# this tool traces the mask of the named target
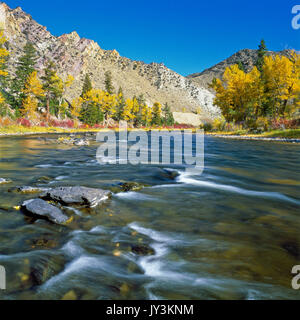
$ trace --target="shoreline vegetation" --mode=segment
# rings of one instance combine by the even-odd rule
[[[5,47],[7,40],[0,29],[0,136],[15,135],[54,133],[80,133],[112,130],[119,131],[119,123],[126,121],[129,131],[140,131],[161,130],[170,131],[188,129],[197,130],[192,125],[175,123],[171,108],[167,103],[163,104],[159,102],[148,103],[142,93],[131,98],[124,96],[121,86],[117,92],[113,85],[112,75],[109,70],[105,74],[103,89],[95,88],[88,74],[85,75],[81,94],[70,101],[66,99],[66,92],[75,80],[72,75],[67,75],[64,80],[57,74],[57,67],[54,62],[49,60],[43,70],[36,70],[37,53],[32,43],[27,43],[24,48],[24,55],[20,56],[16,64],[16,69],[14,73],[8,68],[10,52]],[[213,80],[209,86],[217,93],[213,104],[219,107],[222,113],[221,117],[205,119],[203,115],[202,124],[197,128],[204,129],[206,134],[226,138],[289,141],[296,142],[300,135],[300,55],[292,50],[289,57],[276,55],[275,57],[269,55],[263,39],[258,50],[258,60],[252,70],[245,70],[245,66],[241,63],[227,67],[222,78]],[[197,115],[203,114],[199,107]]]
[[[221,138],[248,140],[278,141],[289,142],[295,142],[300,143],[300,129],[287,129],[285,130],[276,130],[255,134],[244,131],[205,131],[205,135]],[[33,135],[48,134],[75,134],[104,132],[109,130],[120,131],[118,127],[112,128],[72,128],[50,127],[26,127],[19,125],[21,126],[14,126],[0,127],[0,137]],[[127,132],[134,131],[164,131],[168,132],[184,130],[185,129],[189,129],[195,132],[198,128],[186,126],[160,127],[136,128],[127,128]]]

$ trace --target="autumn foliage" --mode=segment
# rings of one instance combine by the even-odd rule
[[[211,86],[216,92],[215,104],[220,107],[223,115],[228,122],[242,123],[247,127],[256,126],[258,121],[264,126],[263,122],[268,120],[272,122],[279,118],[290,118],[299,110],[300,100],[300,55],[293,52],[290,57],[277,55],[273,56],[264,56],[261,72],[255,67],[248,73],[244,72],[237,64],[226,68],[222,79],[214,79]]]

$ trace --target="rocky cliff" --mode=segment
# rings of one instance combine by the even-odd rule
[[[249,49],[244,49],[237,52],[228,58],[210,68],[207,69],[199,73],[195,73],[187,76],[188,79],[192,79],[198,85],[203,87],[208,88],[208,84],[212,82],[213,78],[222,78],[224,72],[227,67],[234,64],[241,62],[246,72],[251,71],[255,64],[257,60],[258,55],[257,54],[257,50]],[[285,50],[278,52],[270,51],[266,54],[273,55],[279,54],[281,55],[290,56],[292,50]]]
[[[75,79],[74,83],[68,90],[66,94],[69,100],[76,96],[80,95],[85,74],[89,74],[95,87],[104,88],[104,73],[109,70],[112,72],[113,83],[116,88],[122,86],[125,96],[131,97],[142,93],[149,105],[157,101],[163,103],[168,102],[173,111],[180,111],[184,108],[188,111],[194,112],[200,108],[204,117],[216,117],[219,113],[219,109],[213,105],[213,94],[193,81],[180,75],[161,64],[154,63],[146,64],[140,61],[135,61],[120,56],[116,50],[104,50],[94,41],[82,38],[75,32],[57,37],[53,36],[46,28],[34,21],[30,15],[26,13],[19,7],[11,10],[5,3],[0,3],[0,27],[4,28],[5,34],[9,40],[8,48],[11,53],[10,62],[10,67],[13,73],[16,59],[21,55],[25,44],[28,40],[33,43],[39,56],[37,67],[41,73],[47,59],[53,60],[57,65],[60,76],[64,77],[68,74],[73,75]]]

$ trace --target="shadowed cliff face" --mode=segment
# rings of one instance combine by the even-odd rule
[[[104,88],[104,75],[107,70],[111,71],[115,88],[122,86],[125,95],[129,97],[136,95],[143,94],[147,102],[151,104],[157,101],[164,103],[168,102],[173,111],[180,111],[184,108],[188,111],[196,112],[200,107],[204,118],[214,118],[220,114],[219,109],[213,105],[214,95],[210,92],[192,81],[167,68],[162,64],[153,63],[147,64],[140,61],[135,61],[120,56],[116,50],[104,50],[94,41],[82,38],[75,32],[56,37],[35,21],[19,7],[13,10],[1,2],[0,7],[0,23],[9,41],[9,49],[11,53],[10,62],[10,67],[13,72],[17,57],[21,54],[26,41],[32,42],[36,48],[39,58],[37,67],[41,73],[48,57],[57,64],[60,76],[64,77],[68,74],[75,76],[75,81],[66,94],[66,99],[71,100],[76,96],[80,95],[85,74],[89,74],[95,87]]]
[[[222,78],[225,69],[231,65],[241,62],[246,72],[251,71],[254,66],[257,62],[258,54],[257,55],[258,50],[248,49],[244,49],[237,52],[228,58],[213,66],[199,73],[195,73],[187,76],[187,78],[193,80],[197,84],[205,88],[208,88],[208,84],[212,82],[213,78]],[[274,55],[278,54],[283,55],[289,57],[292,51],[293,50],[284,50],[279,52],[275,52],[271,51],[267,52],[267,55]]]

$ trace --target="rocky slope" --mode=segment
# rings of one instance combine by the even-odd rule
[[[249,49],[244,49],[237,52],[228,58],[210,68],[207,69],[202,72],[192,74],[187,76],[188,79],[192,79],[194,82],[203,87],[208,88],[208,84],[212,82],[213,78],[222,78],[224,72],[227,67],[233,64],[238,64],[236,63],[241,62],[244,67],[246,72],[249,72],[254,66],[257,60],[257,50]],[[279,52],[270,51],[266,54],[272,55],[279,54],[289,56],[292,50],[284,50]]]
[[[75,81],[66,94],[68,101],[81,93],[83,80],[87,72],[91,77],[94,87],[103,88],[104,74],[107,70],[111,71],[115,88],[122,86],[125,95],[130,97],[143,93],[147,102],[151,104],[157,101],[163,103],[168,102],[173,111],[180,111],[184,108],[188,111],[194,112],[200,108],[204,117],[216,117],[219,113],[219,109],[213,105],[213,94],[193,81],[180,75],[161,64],[154,63],[146,64],[140,61],[135,61],[120,56],[116,50],[104,50],[94,41],[82,38],[75,32],[56,37],[35,21],[19,7],[11,10],[5,3],[0,3],[0,27],[4,28],[5,34],[9,40],[8,48],[11,53],[10,66],[13,72],[16,59],[21,54],[26,41],[32,42],[36,47],[39,57],[37,67],[41,73],[48,57],[57,64],[60,76],[64,77],[68,74],[75,76]]]

